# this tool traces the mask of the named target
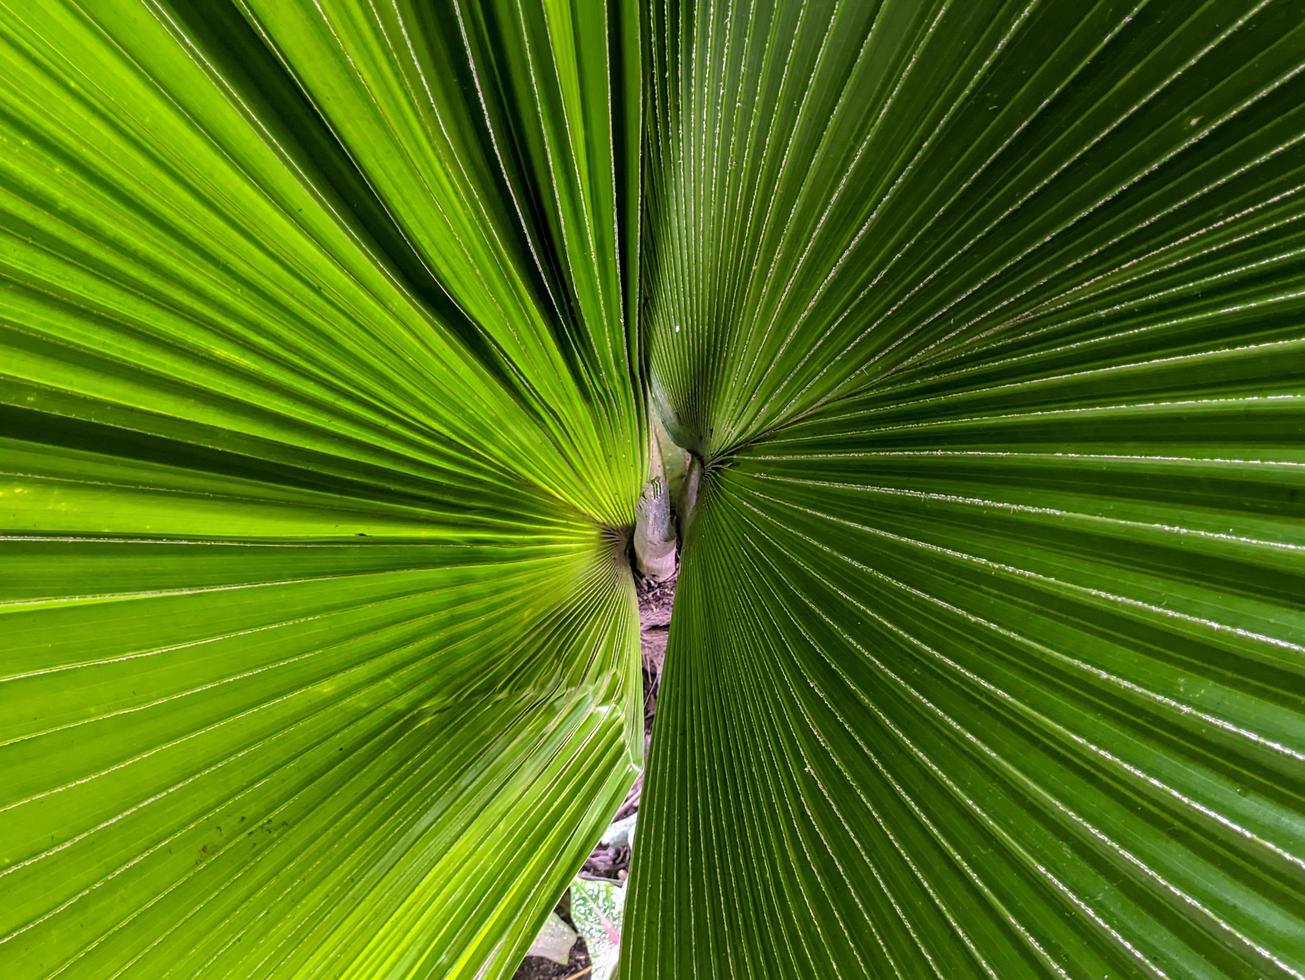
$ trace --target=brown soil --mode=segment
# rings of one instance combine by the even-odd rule
[[[569,962],[564,966],[542,957],[526,957],[514,975],[513,980],[579,980],[587,976],[591,962],[583,937],[578,937],[571,949]],[[574,923],[570,916],[570,898],[568,890],[562,897],[555,910],[565,923],[574,929]]]
[[[650,583],[636,573],[640,615],[644,697],[645,761],[650,747],[652,725],[659,693],[676,582],[675,576],[663,583]],[[569,963],[565,967],[539,957],[526,957],[512,980],[582,980],[587,976],[590,959],[582,937],[572,947]],[[622,881],[627,878],[631,853],[628,845],[611,846],[599,844],[579,871],[582,877],[603,880]],[[640,774],[613,818],[614,823],[638,811],[645,776]],[[571,926],[569,894],[565,894],[555,910]]]

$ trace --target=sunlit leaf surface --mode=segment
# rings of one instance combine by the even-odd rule
[[[639,116],[615,70],[636,53],[622,16],[579,22],[565,6],[380,10],[351,3],[236,5],[7,3],[0,19],[0,277],[4,559],[0,559],[0,971],[5,977],[150,975],[509,976],[642,763],[636,605],[614,530],[627,521],[642,482],[644,441],[629,302],[633,240],[617,183]]]

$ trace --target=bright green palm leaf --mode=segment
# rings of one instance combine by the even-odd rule
[[[636,859],[624,964],[633,976],[1301,975],[1305,970],[1305,339],[1302,329],[1305,20],[1299,4],[772,4],[659,7],[651,23],[647,288],[654,395],[674,432],[709,464],[686,552]]]
[[[642,480],[641,404],[625,313],[633,240],[616,219],[616,167],[638,115],[609,113],[607,31],[572,37],[560,5],[542,22],[497,18],[462,37],[449,21],[438,36],[461,67],[441,66],[429,105],[405,87],[430,68],[377,41],[398,31],[430,49],[437,26],[413,12],[296,22],[286,4],[243,17],[234,8],[118,4],[9,6],[0,25],[3,313],[3,663],[0,669],[0,961],[7,976],[147,973],[508,975],[641,765],[636,608],[613,531],[628,520]],[[598,137],[587,153],[510,128],[497,161],[485,112],[466,96],[474,57],[526,48],[558,94],[542,121]],[[481,77],[487,101],[515,99],[520,62]],[[530,225],[517,219],[513,194],[530,195]]]

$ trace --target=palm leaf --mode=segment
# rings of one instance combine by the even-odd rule
[[[642,764],[636,609],[622,544],[646,471],[645,396],[705,472],[688,537],[625,927],[622,976],[1305,975],[1305,550],[1302,232],[1305,17],[1296,3],[686,3],[233,3],[4,3],[0,24],[0,415],[0,548],[0,966],[7,975],[509,975]]]
[[[654,395],[675,436],[702,456],[708,471],[687,546],[643,812],[624,960],[634,976],[1295,975],[1305,970],[1305,660],[1305,454],[1301,268],[1305,19],[1298,4],[757,4],[659,7],[651,25],[647,281]]]
[[[625,317],[632,241],[617,220],[614,158],[628,118],[609,113],[607,29],[576,25],[561,6],[527,18],[508,7],[438,22],[414,10],[364,17],[352,5],[247,9],[120,4],[14,6],[3,17],[4,250],[5,547],[0,810],[0,961],[7,976],[140,972],[508,974],[642,764],[634,595],[612,534],[631,512],[642,482],[642,400],[634,397],[638,361]],[[502,115],[526,86],[549,100],[546,113]]]

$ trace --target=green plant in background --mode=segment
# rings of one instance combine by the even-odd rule
[[[0,0],[0,547],[0,970],[6,977],[156,975],[509,976],[643,764],[637,614],[625,544],[649,462],[648,397],[674,441],[693,452],[696,487],[621,946],[623,977],[1305,975],[1305,9],[1295,0],[956,2],[320,1]]]

